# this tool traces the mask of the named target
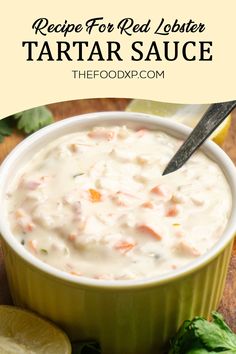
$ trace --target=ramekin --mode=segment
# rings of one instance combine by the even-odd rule
[[[176,331],[183,321],[197,315],[208,317],[211,311],[217,308],[223,292],[234,236],[236,232],[236,170],[234,165],[227,155],[215,144],[209,140],[203,145],[202,150],[206,154],[220,166],[230,186],[233,202],[231,215],[226,229],[222,236],[215,246],[208,252],[182,268],[162,276],[140,280],[107,281],[79,277],[63,272],[44,263],[29,253],[16,239],[10,230],[8,220],[5,196],[12,179],[22,166],[30,160],[38,150],[57,137],[93,126],[102,125],[127,125],[133,127],[146,127],[163,131],[175,137],[183,139],[189,134],[190,130],[186,127],[170,120],[144,114],[121,112],[99,112],[66,119],[45,128],[27,138],[14,149],[5,160],[0,169],[0,226],[6,269],[12,297],[15,304],[32,310],[60,325],[69,335],[71,339],[82,340],[95,339],[101,344],[103,354],[142,354],[161,353],[170,338]]]

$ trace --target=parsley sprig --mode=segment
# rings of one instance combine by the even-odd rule
[[[196,317],[192,320],[185,321],[181,327],[176,335],[171,342],[171,348],[168,354],[205,354],[209,353],[236,354],[236,336],[229,327],[224,321],[223,317],[217,312],[212,312],[212,321],[210,322],[201,317]]]
[[[53,122],[53,117],[52,113],[48,108],[44,106],[39,106],[41,107],[37,107],[17,113],[9,117],[0,120],[0,144],[4,139],[4,137],[11,135],[14,129],[17,129],[27,134],[30,134],[40,129],[41,128],[50,124]]]
[[[11,122],[9,118],[5,118],[5,119],[0,120],[0,144],[4,139],[4,137],[9,136],[11,135],[13,130]]]

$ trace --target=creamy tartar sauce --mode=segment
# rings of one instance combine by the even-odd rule
[[[161,176],[165,167],[182,142],[160,131],[154,131],[142,128],[135,130],[122,126],[96,127],[90,130],[77,132],[57,139],[43,148],[20,171],[13,182],[7,194],[10,226],[13,233],[22,245],[37,258],[50,265],[71,274],[99,279],[117,280],[126,279],[138,279],[155,276],[169,272],[187,264],[213,247],[222,234],[227,224],[231,210],[231,195],[229,186],[219,166],[201,152],[197,152],[181,169],[167,176]]]

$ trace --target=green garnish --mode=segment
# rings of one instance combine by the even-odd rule
[[[190,321],[185,321],[174,338],[171,341],[171,348],[168,354],[197,354],[218,353],[231,354],[236,353],[236,336],[231,330],[228,325],[224,321],[223,316],[216,312],[212,312],[212,322],[209,322],[205,319],[201,317],[196,317]]]
[[[45,249],[40,249],[40,252],[44,254],[48,254],[48,251]]]
[[[0,120],[0,141],[1,143],[4,139],[4,137],[9,136],[12,134],[12,128],[11,123],[9,119],[10,118],[7,118]]]
[[[32,133],[47,125],[51,124],[53,121],[53,116],[50,110],[44,106],[41,106],[20,112],[6,118],[0,119],[0,144],[4,139],[4,137],[11,135],[14,129],[16,129],[25,133],[28,134]]]
[[[45,106],[41,106],[20,112],[14,115],[14,119],[18,120],[17,121],[17,127],[19,130],[23,130],[25,133],[29,134],[34,132],[45,126],[50,125],[53,121],[53,117],[51,111],[48,110]]]

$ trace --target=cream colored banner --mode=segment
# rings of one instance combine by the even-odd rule
[[[191,103],[206,103],[236,99],[236,51],[235,40],[236,28],[235,21],[236,0],[214,1],[199,0],[195,1],[184,0],[172,1],[168,0],[162,1],[134,1],[120,0],[115,2],[109,1],[80,1],[76,0],[60,1],[45,0],[35,1],[9,1],[2,3],[0,28],[1,42],[1,64],[0,68],[1,86],[1,101],[0,118],[28,108],[49,103],[81,98],[106,97],[130,97],[172,102]],[[34,21],[41,17],[48,18],[50,24],[63,24],[66,19],[68,23],[82,24],[83,30],[77,33],[68,33],[66,37],[61,33],[36,34],[32,28]],[[176,19],[181,25],[191,20],[197,24],[202,23],[206,26],[204,32],[186,33],[175,32],[164,35],[154,33],[163,17],[164,21],[160,31],[164,30],[164,24],[171,27]],[[72,61],[65,60],[56,62],[58,41],[64,41],[70,44],[74,41],[89,41],[88,46],[83,48],[84,61],[78,61],[78,49],[71,48]],[[133,72],[154,73],[158,76],[154,78],[101,78],[100,76],[93,78],[73,77],[79,72],[82,76],[87,71],[99,73],[104,72],[126,75]],[[121,34],[116,27],[120,20],[129,17],[133,18],[136,24],[144,25],[150,20],[150,30],[146,32],[135,32],[139,26],[130,28],[131,35],[125,33]],[[99,24],[114,23],[115,29],[111,32],[100,32],[95,26],[90,35],[85,31],[85,21],[95,17],[103,17]],[[173,41],[179,41],[178,58],[174,61],[165,60],[163,41],[169,41],[173,46]],[[121,47],[119,53],[123,60],[108,61],[108,41],[118,41]],[[212,42],[210,53],[204,52],[205,56],[212,54],[212,61],[199,61],[200,53],[199,41]],[[99,61],[93,56],[94,61],[88,61],[94,41],[98,41],[104,61]],[[160,56],[159,60],[154,60],[155,54],[150,61],[144,61],[153,41],[157,42]],[[54,60],[46,61],[47,55],[43,55],[44,60],[37,62],[42,46],[47,40]],[[188,57],[196,56],[196,61],[186,61],[182,55],[182,45],[188,41],[196,41],[196,46],[189,46]],[[23,41],[37,41],[38,47],[33,47],[32,56],[34,61],[27,61],[27,46],[22,46]],[[138,59],[140,52],[132,52],[132,42],[143,42],[142,46],[136,46],[142,51],[143,59],[139,61],[131,61],[132,54]],[[173,47],[170,46],[169,55],[173,54]]]

